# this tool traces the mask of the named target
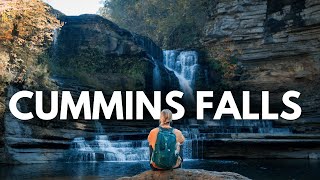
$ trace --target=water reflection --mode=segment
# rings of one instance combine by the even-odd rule
[[[147,161],[142,161],[138,162],[111,162],[89,163],[61,163],[21,165],[12,166],[0,165],[0,179],[46,179],[50,178],[59,179],[69,179],[72,177],[83,177],[80,179],[114,179],[125,176],[131,176],[150,169]],[[202,169],[214,171],[227,171],[236,172],[253,179],[270,179],[274,180],[287,179],[319,179],[320,175],[318,172],[320,168],[320,160],[262,160],[193,160],[185,161],[182,168],[191,169]]]

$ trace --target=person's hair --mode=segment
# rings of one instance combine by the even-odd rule
[[[165,109],[161,111],[159,123],[160,125],[163,124],[163,125],[166,124],[170,124],[172,121],[172,113],[169,109]],[[164,118],[161,118],[162,117]]]

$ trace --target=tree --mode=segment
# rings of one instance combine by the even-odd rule
[[[204,0],[195,1],[191,0],[139,0],[105,0],[104,8],[101,9],[101,14],[106,17],[114,21],[121,26],[134,32],[150,37],[164,47],[181,46],[185,39],[190,43],[197,36],[198,36],[202,29],[206,15],[206,8]],[[178,41],[172,39],[177,36]],[[188,30],[188,33],[183,32]]]

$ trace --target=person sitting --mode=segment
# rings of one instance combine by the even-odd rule
[[[152,129],[148,135],[148,139],[150,151],[150,165],[153,170],[167,170],[176,168],[180,168],[183,160],[180,154],[180,146],[185,142],[185,138],[180,130],[171,127],[172,121],[172,112],[168,109],[163,109],[160,115],[159,127]]]

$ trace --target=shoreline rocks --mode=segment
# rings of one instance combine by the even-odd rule
[[[200,169],[174,169],[176,170],[160,171],[154,171],[150,170],[134,176],[132,177],[125,177],[117,179],[119,180],[138,180],[143,179],[147,180],[151,179],[164,180],[170,179],[181,180],[201,180],[205,179],[212,180],[248,180],[250,179],[239,174],[232,172],[224,172],[208,171]]]

